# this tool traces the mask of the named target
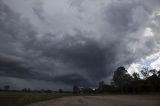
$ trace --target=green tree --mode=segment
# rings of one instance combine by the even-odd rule
[[[115,84],[116,87],[120,87],[121,86],[123,82],[122,81],[124,77],[124,76],[127,72],[125,68],[123,67],[118,67],[114,73],[112,81],[114,86]]]
[[[141,71],[141,75],[142,74],[144,79],[147,79],[149,77],[150,71],[148,67],[143,67]]]
[[[140,80],[140,75],[138,73],[134,72],[132,75],[135,81],[136,80]]]
[[[118,67],[114,73],[113,77],[112,82],[115,87],[120,90],[121,93],[126,92],[127,92],[127,88],[129,87],[130,83],[133,79],[128,73],[126,69],[124,68],[126,67],[120,66],[122,67]]]

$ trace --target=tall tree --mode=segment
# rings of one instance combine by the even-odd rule
[[[126,67],[120,66],[122,67],[118,67],[114,73],[112,81],[113,85],[117,88],[122,92],[125,92],[127,87],[128,87],[133,78],[130,76],[125,68]]]
[[[140,80],[140,75],[138,73],[134,72],[132,75],[135,81],[136,80]]]

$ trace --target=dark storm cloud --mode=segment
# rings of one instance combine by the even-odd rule
[[[54,59],[58,61],[71,63],[74,67],[77,67],[85,73],[91,76],[95,79],[97,79],[97,74],[100,78],[103,74],[104,77],[105,69],[105,56],[104,51],[100,49],[100,48],[96,42],[90,41],[84,39],[87,44],[88,45],[76,44],[74,46],[74,42],[75,44],[79,38],[70,37],[69,39],[68,37],[61,41],[55,44],[50,41],[50,39],[55,35],[48,34],[43,38],[40,41],[35,39],[36,33],[37,32],[33,31],[28,23],[23,24],[17,15],[13,12],[5,5],[1,3],[3,11],[2,10],[1,14],[5,14],[1,19],[1,42],[2,46],[1,49],[1,53],[3,54],[0,62],[0,66],[1,76],[10,77],[15,77],[25,79],[32,79],[48,81],[57,81],[65,83],[70,85],[75,83],[87,85],[91,85],[92,84],[86,80],[82,75],[69,73],[69,74],[61,76],[56,76],[55,78],[44,72],[48,70],[45,66],[46,65],[50,63]],[[39,62],[37,58],[41,58],[44,57],[52,59],[48,61],[47,61],[42,65],[37,63],[39,63]],[[54,64],[51,67],[51,71],[55,73]],[[38,52],[43,53],[37,56],[36,53]],[[73,43],[73,45],[73,46],[68,46],[69,43]],[[37,59],[36,63],[32,62]],[[7,18],[6,22],[3,20]],[[34,71],[37,70],[41,72]],[[4,58],[4,56],[6,57],[8,58]],[[38,64],[38,66],[35,65]],[[11,21],[13,22],[8,22]],[[61,46],[60,48],[58,47]],[[59,66],[62,67],[64,66]],[[63,70],[66,71],[68,70]]]
[[[78,74],[70,74],[66,75],[56,76],[54,79],[54,81],[58,81],[59,83],[59,81],[66,84],[73,86],[73,85],[77,85],[78,84],[80,86],[91,86],[96,85],[92,83],[94,82],[89,82],[88,79],[87,79],[82,76]]]
[[[108,47],[101,47],[101,45],[96,41],[92,39],[88,38],[82,37],[82,35],[77,36],[73,37],[69,37],[63,38],[63,40],[57,42],[53,40],[50,41],[49,39],[45,39],[46,37],[47,36],[51,39],[50,36],[50,35],[47,35],[46,35],[44,39],[42,37],[42,41],[38,41],[33,43],[33,44],[27,44],[30,48],[28,49],[31,49],[41,52],[40,56],[41,58],[43,57],[47,59],[43,65],[35,68],[37,68],[40,70],[44,68],[46,64],[52,63],[53,59],[56,62],[64,63],[59,67],[64,67],[68,64],[72,66],[68,69],[63,69],[62,72],[66,72],[71,74],[73,73],[79,73],[86,76],[89,80],[93,80],[95,81],[100,79],[101,78],[109,76],[111,73],[112,72],[111,61],[113,62],[115,57],[112,55],[115,55],[116,45],[112,44],[113,45],[108,45]],[[54,65],[55,63],[53,62],[53,65],[49,67],[52,67],[51,70],[57,72],[54,70],[58,70]],[[114,47],[111,50],[110,46]],[[46,71],[47,69],[48,67],[46,67]],[[61,76],[59,79],[62,78]],[[32,45],[32,49],[31,47],[31,45]],[[73,68],[77,67],[76,68],[76,69]],[[44,43],[47,42],[46,44]]]
[[[143,36],[143,33],[146,27],[151,27],[150,22],[149,15],[151,15],[154,10],[148,3],[144,3],[133,1],[132,2],[122,1],[110,2],[106,5],[101,1],[96,0],[92,2],[87,0],[70,2],[69,1],[61,2],[56,1],[55,4],[62,4],[61,11],[57,13],[59,7],[49,6],[54,1],[44,1],[35,5],[31,9],[39,19],[45,23],[44,32],[49,29],[52,29],[48,32],[44,33],[38,32],[37,28],[32,25],[29,20],[27,21],[17,13],[16,13],[0,0],[0,77],[13,77],[26,80],[36,80],[56,83],[55,82],[70,86],[76,84],[83,86],[89,85],[94,86],[99,81],[105,79],[110,78],[117,66],[130,64],[138,59],[151,52],[155,48],[155,40],[152,38]],[[52,11],[45,9],[50,7]],[[93,5],[88,5],[89,3],[93,3]],[[56,11],[53,18],[52,15]],[[22,15],[26,13],[25,12],[20,14]],[[154,33],[157,38],[156,32]],[[158,1],[154,1],[156,4]],[[78,11],[76,7],[76,6],[78,6]]]
[[[13,77],[21,78],[25,78],[29,79],[33,77],[33,79],[36,74],[37,76],[37,73],[32,72],[30,68],[29,70],[29,67],[24,67],[22,64],[22,62],[17,62],[19,61],[8,59],[10,58],[0,57],[0,71],[1,69],[0,73],[0,76]]]
[[[99,77],[105,76],[106,74],[106,54],[105,49],[101,48],[99,44],[97,42],[86,39],[84,38],[81,42],[80,40],[78,44],[77,42],[79,41],[76,41],[81,39],[79,38],[71,40],[73,38],[71,37],[63,43],[63,41],[58,44],[53,46],[53,48],[51,48],[44,52],[45,57],[46,56],[50,56],[48,57],[53,58],[59,59],[58,60],[66,63],[70,63],[74,66],[79,68],[81,71],[81,72],[86,74],[94,79],[96,79]],[[57,46],[61,46],[60,48]],[[83,43],[84,41],[84,45]]]
[[[77,84],[82,85],[92,85],[92,83],[87,81],[87,79],[83,78],[84,77],[78,74],[70,74],[64,75],[53,77],[47,74],[43,73],[36,72],[32,71],[33,70],[27,67],[25,67],[21,65],[23,63],[19,63],[15,61],[6,59],[7,58],[0,57],[0,76],[3,77],[13,77],[25,79],[31,80],[35,79],[36,80],[48,81],[53,82],[57,81],[58,82],[64,83],[69,85],[73,85]]]

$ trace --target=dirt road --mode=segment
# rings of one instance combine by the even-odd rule
[[[144,96],[140,95],[141,96],[135,95],[109,95],[107,96],[78,96],[66,97],[54,100],[53,100],[42,102],[37,103],[29,105],[27,106],[160,106],[160,96],[148,96],[142,95]]]

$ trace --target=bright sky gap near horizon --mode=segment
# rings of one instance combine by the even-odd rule
[[[56,89],[61,88],[70,89],[74,83],[83,86],[96,86],[95,84],[102,80],[106,82],[110,82],[114,71],[117,67],[123,65],[128,69],[129,73],[138,72],[144,65],[154,69],[160,70],[160,0],[0,0],[0,85],[8,84],[15,89],[29,88],[34,89]]]

